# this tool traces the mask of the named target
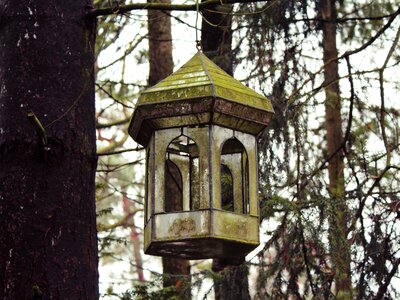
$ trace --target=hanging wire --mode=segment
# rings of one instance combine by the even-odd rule
[[[198,25],[198,20],[200,12],[199,9],[199,0],[196,0],[196,12],[195,27],[196,45],[197,50],[200,52],[202,51],[201,42],[198,36],[198,30],[199,32]]]
[[[221,22],[219,24],[215,24],[208,20],[204,15],[205,14],[201,14],[202,18],[202,20],[203,20],[209,25],[212,27],[223,28],[228,28],[228,26],[223,26],[219,25],[224,21],[222,19]],[[227,15],[230,13],[225,13],[223,14]]]

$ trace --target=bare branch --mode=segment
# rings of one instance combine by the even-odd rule
[[[108,153],[119,147],[120,147],[125,143],[128,138],[129,137],[127,133],[118,141],[116,140],[112,142],[106,146],[102,148],[97,150],[97,154],[100,155],[106,153]]]
[[[131,106],[124,103],[120,100],[116,99],[113,95],[104,88],[98,84],[95,85],[109,97],[119,104],[126,108],[133,109],[134,109],[134,106]]]
[[[111,127],[121,125],[123,125],[129,122],[131,118],[132,117],[128,117],[126,118],[112,122],[104,124],[102,123],[97,123],[96,125],[96,129],[102,129]]]
[[[383,299],[383,297],[387,291],[387,289],[393,277],[397,273],[399,265],[400,265],[400,258],[397,258],[393,264],[393,268],[392,269],[385,279],[384,283],[380,286],[377,294],[375,298],[376,299]]]
[[[117,171],[123,168],[139,164],[143,162],[145,160],[141,158],[141,159],[136,160],[131,162],[115,165],[113,166],[109,165],[105,166],[107,168],[103,169],[97,169],[96,172],[100,172],[109,173]]]
[[[153,3],[137,3],[115,7],[91,9],[87,15],[91,17],[95,17],[104,15],[121,14],[131,11],[136,10],[152,10],[175,11],[197,11],[197,5],[195,4],[190,5],[184,4],[175,4],[157,3]],[[202,2],[198,4],[198,8],[200,11],[214,6],[224,4],[245,3],[266,2],[270,2],[274,0],[208,0]]]
[[[388,53],[384,63],[382,67],[379,71],[379,79],[380,93],[381,103],[379,123],[381,128],[382,138],[383,139],[387,154],[386,165],[390,165],[391,163],[391,147],[388,141],[386,132],[385,119],[386,110],[385,107],[384,82],[384,72],[390,59],[394,52],[397,46],[398,42],[400,38],[400,27],[399,27],[394,41]]]
[[[353,111],[355,95],[354,86],[351,67],[349,55],[346,55],[345,58],[347,66],[348,72],[348,76],[350,87],[350,98],[349,117],[348,122],[345,134],[344,141],[344,150],[346,154],[348,154],[348,150],[345,143],[350,142],[350,135],[352,126],[353,116]]]
[[[305,18],[295,19],[294,22],[322,22],[329,23],[327,22],[343,23],[359,21],[368,21],[381,20],[392,17],[398,14],[399,13],[395,12],[394,13],[383,15],[377,16],[357,17],[348,17],[338,18],[334,20],[325,20],[321,18]]]
[[[374,36],[371,37],[368,41],[358,48],[355,49],[350,51],[347,51],[341,55],[332,59],[332,60],[326,62],[318,71],[314,73],[315,75],[320,73],[324,70],[325,66],[335,61],[338,61],[344,59],[360,52],[364,50],[371,45],[391,26],[395,19],[400,13],[400,6],[396,11],[396,12],[392,14],[390,18],[384,26],[376,32]],[[291,104],[296,98],[296,94],[297,96],[300,92],[312,79],[311,78],[309,79],[304,81],[302,85],[298,88],[294,90],[288,99],[288,103]],[[330,82],[326,84],[331,84],[331,82]],[[323,84],[323,87],[325,87],[325,84]]]
[[[396,11],[390,18],[386,24],[379,30],[377,31],[375,35],[370,38],[367,42],[360,47],[351,51],[349,51],[345,52],[342,56],[338,57],[338,60],[343,58],[360,52],[365,49],[376,41],[391,25],[395,19],[400,13],[400,6]]]
[[[134,152],[143,150],[143,148],[141,147],[136,147],[138,148],[134,148],[119,150],[110,152],[98,153],[98,156],[106,156],[120,154],[128,152]]]

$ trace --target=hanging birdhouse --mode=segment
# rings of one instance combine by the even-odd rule
[[[217,258],[235,258],[245,256],[259,244],[258,168],[257,163],[257,138],[267,126],[273,113],[271,101],[250,89],[228,75],[200,52],[199,52],[180,69],[154,86],[141,93],[128,131],[134,140],[146,148],[145,218],[144,239],[145,253],[153,255],[178,257],[188,259]]]

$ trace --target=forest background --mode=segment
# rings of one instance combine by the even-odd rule
[[[362,0],[240,1],[204,2],[180,1],[171,3],[163,0],[155,4],[130,1],[102,1],[86,2],[85,15],[98,21],[95,31],[91,21],[79,26],[88,28],[81,47],[56,49],[53,55],[69,55],[76,59],[70,66],[80,67],[80,77],[74,78],[68,71],[49,73],[60,81],[57,104],[34,104],[24,99],[30,94],[43,102],[36,80],[43,78],[25,79],[34,62],[40,61],[39,55],[28,51],[44,28],[38,13],[40,7],[46,12],[52,7],[38,1],[35,9],[28,0],[24,7],[1,1],[0,29],[4,33],[9,26],[9,11],[25,11],[14,16],[26,15],[26,33],[21,31],[13,37],[7,34],[0,35],[0,44],[11,41],[29,60],[14,61],[6,58],[22,54],[11,49],[0,53],[1,104],[0,113],[0,201],[0,224],[5,233],[0,237],[0,293],[11,299],[21,275],[29,267],[49,270],[48,262],[55,262],[63,271],[53,270],[56,279],[73,278],[66,265],[77,260],[70,252],[56,252],[66,233],[75,233],[75,223],[86,229],[79,239],[67,239],[66,243],[86,252],[84,262],[93,270],[79,279],[96,293],[95,241],[94,218],[73,218],[76,208],[89,211],[95,207],[88,201],[82,205],[81,198],[94,199],[93,186],[85,175],[95,170],[93,147],[85,132],[97,131],[96,201],[101,297],[108,299],[216,298],[221,299],[398,299],[400,252],[399,226],[400,214],[400,143],[398,98],[400,86],[399,72],[400,2],[396,0]],[[139,92],[170,74],[176,65],[182,64],[196,52],[196,22],[203,51],[223,69],[273,101],[275,116],[259,143],[261,245],[243,261],[189,261],[163,259],[161,263],[142,253],[144,151],[130,140],[126,131]],[[41,140],[32,139],[33,130],[20,113],[26,106],[37,114],[28,114],[28,120],[41,119],[49,138],[34,126]],[[32,276],[34,284],[20,289],[40,298],[47,289],[45,276]],[[68,27],[63,20],[64,12],[67,19],[82,10],[77,3],[54,10],[60,20],[59,32]],[[96,94],[96,111],[84,106],[81,100],[92,92]],[[6,101],[16,85],[15,92],[22,99],[15,108]],[[63,186],[53,180],[60,171],[66,174]],[[37,201],[46,189],[50,191],[39,204],[30,204],[29,197]],[[68,291],[72,298],[85,287],[76,286]],[[57,160],[62,152],[71,153],[73,159]],[[65,45],[75,39],[76,30],[65,37]],[[43,201],[60,192],[60,202]],[[95,91],[86,84],[96,76]],[[84,122],[96,116],[95,128]],[[29,230],[21,229],[26,220],[32,220]],[[44,239],[34,238],[36,232],[43,232]],[[47,33],[56,40],[55,29]],[[62,201],[67,193],[71,204]],[[89,70],[95,60],[94,74]],[[10,76],[10,64],[16,73]],[[93,61],[88,53],[94,50]]]
[[[394,299],[399,295],[392,282],[398,279],[399,251],[398,223],[399,194],[399,115],[396,104],[400,80],[395,76],[398,65],[398,1],[270,1],[263,3],[224,4],[202,12],[201,38],[204,52],[225,70],[272,100],[276,112],[271,125],[260,141],[260,182],[262,245],[245,261],[251,272],[253,296],[260,299],[265,297],[326,298],[330,295],[345,299],[351,294],[360,298],[386,295]],[[136,166],[144,161],[129,152],[135,145],[127,141],[126,128],[138,92],[152,81],[152,64],[161,65],[170,57],[164,52],[150,53],[155,47],[173,47],[174,60],[181,64],[195,52],[196,12],[174,12],[148,13],[135,11],[124,16],[100,18],[98,45],[99,56],[98,91],[98,135],[101,172],[98,173],[98,207],[113,208],[113,212],[98,219],[105,248],[103,262],[123,259],[131,262],[130,280],[161,280],[162,274],[143,275],[142,269],[151,268],[139,252],[143,193],[143,175]],[[192,262],[192,293],[197,296],[205,277],[218,282],[211,270],[211,262]],[[169,36],[158,36],[169,32],[167,18],[172,18],[172,45],[168,43]],[[138,65],[146,75],[150,56],[150,77],[137,77]],[[152,22],[163,23],[157,34],[151,32]],[[117,51],[111,58],[102,60],[105,51]],[[110,152],[128,151],[129,155],[103,155]],[[114,278],[116,282],[125,281],[123,273]],[[121,239],[125,242],[121,246],[109,241]],[[132,173],[138,184],[132,185]],[[125,227],[124,231],[116,230],[117,226]],[[103,124],[114,125],[105,129]]]

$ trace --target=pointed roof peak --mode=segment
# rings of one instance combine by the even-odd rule
[[[154,86],[142,92],[138,101],[138,105],[193,99],[208,97],[218,98],[267,111],[273,112],[271,101],[266,97],[257,93],[229,75],[203,54],[200,50],[187,62],[175,72],[158,83]]]

